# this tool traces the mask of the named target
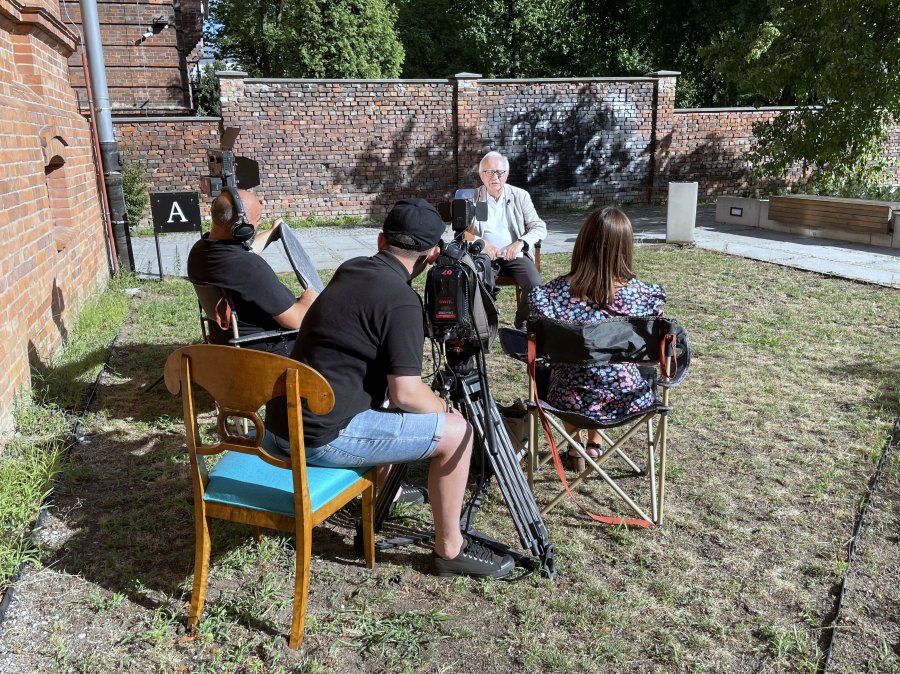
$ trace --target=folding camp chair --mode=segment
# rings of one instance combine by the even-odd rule
[[[591,516],[598,521],[613,524],[625,523],[638,526],[661,524],[663,520],[668,416],[672,410],[668,391],[683,381],[690,365],[690,345],[687,333],[673,319],[657,317],[641,318],[613,317],[593,324],[582,325],[541,318],[528,320],[528,334],[508,329],[501,330],[501,344],[506,354],[529,364],[530,412],[527,473],[531,476],[538,463],[536,426],[542,424],[550,445],[550,453],[543,461],[553,460],[565,488],[542,509],[542,516],[559,503],[568,492],[595,472],[638,518]],[[635,363],[652,386],[654,401],[652,405],[636,413],[605,421],[555,408],[546,401],[550,369],[554,365],[587,367],[615,363]],[[615,457],[622,461],[630,475],[648,475],[650,490],[650,511],[649,515],[609,472],[605,465]],[[551,431],[556,431],[564,440],[564,445],[575,450],[585,463],[585,468],[569,485]],[[584,445],[564,429],[564,422],[577,428],[598,431],[603,441],[602,453],[597,457],[590,456]],[[624,445],[642,429],[647,429],[643,467],[626,453]],[[615,438],[610,429],[622,429]]]
[[[374,469],[368,468],[329,468],[306,465],[301,402],[314,414],[325,414],[332,409],[335,395],[326,380],[317,371],[292,359],[249,349],[236,349],[226,346],[202,344],[179,348],[168,357],[163,375],[169,392],[182,395],[186,440],[193,483],[195,534],[194,581],[187,626],[194,628],[201,618],[205,600],[210,554],[210,517],[250,525],[257,534],[264,527],[292,533],[296,536],[295,583],[289,645],[296,650],[302,642],[310,578],[311,530],[356,497],[362,494],[362,529],[363,551],[368,568],[374,567]],[[263,403],[277,396],[287,396],[290,456],[274,455],[264,445],[265,426],[257,413]],[[195,398],[197,387],[205,389],[217,404],[217,439],[206,444],[201,441]],[[229,428],[234,417],[246,419],[255,426],[255,435],[235,434]],[[211,470],[207,470],[204,455],[223,455]]]
[[[274,342],[295,338],[298,333],[297,329],[288,330],[284,329],[266,331],[244,336],[240,335],[238,318],[229,292],[217,286],[191,281],[199,300],[201,329],[204,343],[227,344],[240,347],[265,342]]]

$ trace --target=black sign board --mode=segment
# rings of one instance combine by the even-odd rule
[[[199,196],[197,192],[167,192],[149,194],[154,231],[157,234],[201,231],[201,217],[199,201]]]

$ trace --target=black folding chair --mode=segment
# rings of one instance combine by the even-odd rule
[[[644,527],[663,523],[668,415],[672,412],[669,391],[684,380],[690,364],[690,343],[686,332],[674,319],[658,317],[637,318],[613,317],[606,320],[584,325],[541,318],[528,320],[528,334],[506,328],[500,333],[501,345],[506,354],[528,364],[529,378],[530,413],[527,472],[533,485],[533,471],[541,464],[552,459],[565,488],[540,511],[545,514],[562,500],[565,495],[593,474],[600,477],[638,518],[590,515],[597,521],[612,524],[624,523]],[[650,406],[637,412],[609,420],[601,420],[581,414],[558,409],[546,401],[550,370],[555,365],[587,367],[634,362],[651,385],[655,400]],[[607,469],[606,464],[614,458],[624,463],[629,475],[648,475],[650,490],[650,514],[646,512]],[[556,431],[564,440],[564,445],[574,450],[584,460],[585,468],[568,484],[552,431]],[[602,453],[596,457],[591,456],[584,445],[564,429],[566,423],[577,428],[597,431],[603,440]],[[625,452],[624,444],[643,428],[647,429],[644,461],[635,461]],[[537,451],[538,439],[536,430],[539,423],[543,426],[551,451],[540,461]]]

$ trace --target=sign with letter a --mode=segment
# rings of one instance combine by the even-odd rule
[[[199,196],[197,192],[167,192],[150,194],[151,211],[155,234],[166,233],[201,231],[201,218],[199,202]]]

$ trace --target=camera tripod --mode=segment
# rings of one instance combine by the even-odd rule
[[[554,549],[534,498],[519,464],[519,458],[487,385],[483,353],[473,356],[478,364],[465,373],[461,362],[455,368],[446,364],[436,375],[432,389],[442,394],[460,410],[473,427],[476,454],[481,460],[481,474],[470,502],[462,514],[460,525],[462,530],[500,554],[509,554],[520,565],[531,571],[539,570],[545,577],[554,578],[556,574]],[[476,514],[483,500],[492,476],[496,479],[519,536],[522,546],[530,555],[521,553],[473,529]],[[375,531],[379,532],[390,511],[393,498],[406,472],[406,466],[401,464],[393,466],[378,493],[375,505]],[[432,540],[434,533],[430,532],[414,532],[378,542],[380,550]]]

